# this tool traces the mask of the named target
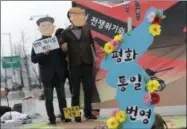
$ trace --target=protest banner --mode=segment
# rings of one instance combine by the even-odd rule
[[[50,38],[49,38],[41,40],[36,41],[33,43],[33,47],[36,54],[42,53],[49,49],[50,50],[58,49],[59,48],[59,44],[57,38],[56,37],[52,37]]]

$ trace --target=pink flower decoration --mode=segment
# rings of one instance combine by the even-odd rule
[[[110,116],[115,116],[116,114],[119,110],[117,107],[116,110],[115,108],[112,112],[112,115]]]
[[[153,22],[156,16],[156,13],[154,12],[152,12],[148,14],[147,19],[148,17],[148,22],[151,23]]]
[[[145,94],[143,98],[145,103],[147,104],[151,104],[152,98],[151,100],[151,96],[148,92],[148,94]]]
[[[118,41],[114,40],[113,41],[112,39],[111,44],[114,46],[115,50],[117,50],[120,44]]]

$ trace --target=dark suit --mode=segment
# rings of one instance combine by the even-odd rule
[[[77,38],[75,34],[72,31],[73,28],[70,27],[65,30],[62,35],[63,42],[67,42],[68,44],[68,52],[67,52],[70,69],[70,74],[72,82],[72,106],[79,106],[80,104],[79,100],[80,94],[80,84],[82,81],[83,85],[84,95],[85,101],[84,99],[85,106],[84,110],[85,116],[88,116],[88,118],[91,114],[92,106],[91,108],[92,94],[92,86],[94,85],[93,68],[94,61],[93,59],[93,55],[91,47],[91,44],[94,48],[95,49],[93,40],[92,38],[90,29],[86,26],[85,26],[81,28],[81,34],[80,38]]]
[[[64,117],[63,108],[66,107],[66,100],[64,91],[65,75],[65,71],[67,68],[67,63],[66,61],[64,52],[61,51],[61,49],[58,49],[50,51],[48,55],[43,54],[45,53],[35,54],[34,49],[32,49],[31,58],[31,59],[33,63],[37,63],[39,64],[39,68],[41,80],[44,86],[44,92],[46,104],[46,108],[48,116],[50,121],[54,121],[55,119],[54,111],[53,106],[53,102],[52,104],[53,98],[53,89],[56,88],[57,96],[58,97],[60,112],[61,110],[62,119],[64,119]],[[40,40],[47,38],[50,38],[48,37],[43,36]]]

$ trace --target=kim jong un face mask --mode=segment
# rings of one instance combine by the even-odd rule
[[[52,36],[52,34],[53,34],[55,29],[55,25],[52,25],[54,24],[48,21],[46,21],[41,23],[40,24],[39,29],[42,35],[45,36]]]

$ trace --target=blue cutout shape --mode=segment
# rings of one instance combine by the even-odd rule
[[[143,53],[147,51],[148,47],[152,44],[153,40],[153,36],[149,32],[149,28],[151,24],[148,22],[148,18],[147,17],[150,12],[154,12],[158,11],[162,16],[163,12],[162,10],[157,10],[156,8],[150,7],[152,8],[149,8],[144,18],[144,19],[143,23],[139,25],[139,26],[132,30],[131,35],[125,34],[120,46],[118,50],[116,51],[120,52],[121,48],[123,50],[134,49],[138,55],[137,54],[135,60],[118,63],[116,62],[117,58],[113,58],[111,57],[115,55],[114,53],[107,55],[107,57],[102,60],[100,67],[103,69],[109,70],[108,71],[106,78],[106,82],[110,87],[117,88],[116,92],[117,91],[115,99],[116,99],[119,105],[119,109],[125,111],[127,114],[127,119],[123,124],[123,128],[136,128],[151,129],[155,119],[154,109],[154,105],[149,105],[145,104],[143,98],[146,93],[147,95],[147,91],[145,90],[146,86],[145,78],[148,79],[149,77],[145,71],[137,64],[137,60],[141,57]],[[139,111],[138,114],[143,113],[141,114],[145,113],[140,109],[147,110],[151,109],[151,114],[148,125],[143,123],[144,122],[148,122],[142,117],[137,117],[138,120],[132,121],[134,120],[129,118],[133,118],[129,113],[128,115],[127,108],[129,106],[137,106]],[[139,73],[141,80],[141,86],[140,88],[138,84],[129,83],[127,86],[123,86],[123,88],[119,87],[118,88],[119,76],[126,76],[125,81],[132,79],[133,76],[137,76],[137,78]],[[138,89],[140,90],[135,90],[135,86]],[[122,60],[126,59],[126,57],[125,56]],[[124,81],[124,78],[120,80]],[[121,91],[124,90],[126,91]]]

